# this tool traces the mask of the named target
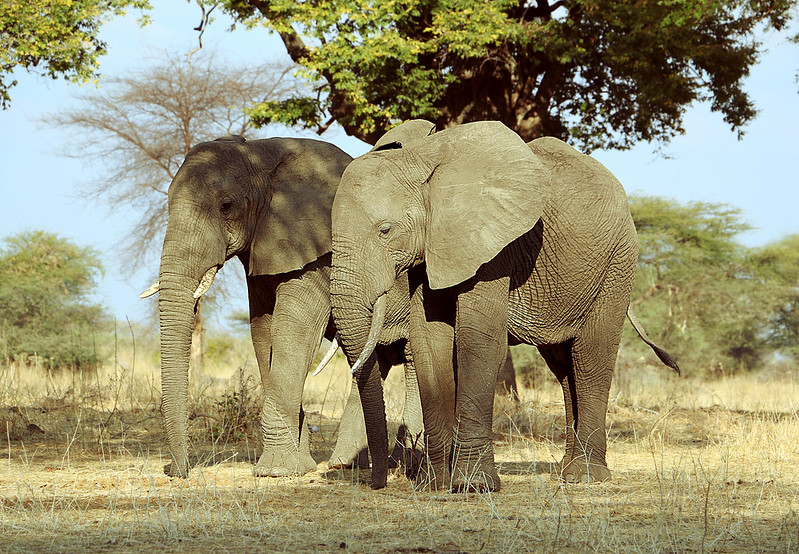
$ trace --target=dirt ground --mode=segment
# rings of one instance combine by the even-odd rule
[[[553,552],[612,551],[636,552],[794,552],[799,550],[799,392],[796,380],[747,377],[707,383],[682,379],[613,389],[608,417],[609,462],[614,479],[599,485],[565,485],[549,475],[563,448],[563,403],[555,384],[544,389],[523,389],[520,404],[499,400],[495,412],[495,448],[503,489],[490,495],[418,492],[399,471],[391,475],[386,489],[371,491],[368,471],[328,471],[326,461],[334,446],[337,421],[328,396],[317,395],[306,404],[317,471],[297,478],[254,478],[250,469],[258,454],[257,441],[248,429],[222,435],[200,415],[192,420],[192,449],[199,461],[188,480],[166,478],[162,472],[166,456],[159,415],[154,405],[125,409],[89,408],[64,399],[1,407],[4,425],[0,466],[0,550],[14,551],[100,552],[121,551],[310,552],[327,551],[378,552]]]

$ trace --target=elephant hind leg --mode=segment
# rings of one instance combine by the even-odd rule
[[[594,340],[575,340],[572,353],[573,357],[574,377],[573,396],[576,400],[576,415],[574,423],[572,448],[568,459],[564,457],[561,476],[564,480],[571,482],[601,482],[611,479],[611,473],[607,466],[606,457],[607,446],[606,433],[606,416],[609,392],[618,344],[603,344]]]
[[[406,343],[405,348],[404,378],[405,390],[405,402],[403,410],[402,421],[398,431],[394,448],[390,457],[390,466],[403,467],[406,475],[410,479],[415,479],[419,473],[424,457],[424,429],[421,400],[417,376],[410,349],[410,345]]]
[[[577,401],[573,367],[572,362],[572,343],[568,343],[539,347],[539,351],[560,384],[563,392],[566,417],[566,425],[565,429],[566,443],[564,455],[560,462],[556,465],[555,473],[559,478],[563,473],[563,469],[568,466],[575,455],[575,433],[577,417]]]
[[[606,416],[610,389],[620,341],[626,306],[621,302],[609,302],[599,306],[573,342],[571,352],[573,372],[573,386],[569,387],[572,399],[572,410],[574,414],[574,441],[570,459],[563,458],[562,478],[568,481],[602,482],[611,479],[611,473],[606,464],[607,441],[606,434]],[[573,404],[576,399],[576,410]]]

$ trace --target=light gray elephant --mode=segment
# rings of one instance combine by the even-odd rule
[[[331,287],[334,319],[344,351],[356,367],[371,356],[369,336],[381,327],[387,293],[399,277],[408,274],[411,296],[410,342],[422,399],[428,460],[420,480],[434,488],[498,490],[501,483],[494,464],[491,427],[494,383],[510,343],[536,344],[564,390],[567,430],[566,451],[557,473],[568,481],[608,479],[605,424],[608,396],[625,314],[664,363],[679,371],[676,361],[650,341],[628,309],[638,250],[636,233],[622,186],[604,166],[555,138],[542,138],[527,144],[500,122],[471,123],[433,133],[418,133],[432,123],[414,121],[399,126],[413,126],[420,136],[402,141],[387,137],[371,152],[353,161],[343,174],[333,206],[333,248]],[[380,391],[361,391],[364,407],[378,400]],[[373,487],[385,486],[385,477],[372,469]],[[380,429],[372,429],[366,420],[370,445]]]
[[[189,353],[196,301],[208,290],[219,267],[236,255],[246,270],[250,312],[251,334],[266,396],[260,420],[264,449],[253,471],[258,476],[299,475],[317,468],[311,456],[301,403],[305,378],[323,336],[334,339],[330,302],[331,206],[339,180],[351,157],[334,145],[317,140],[278,138],[248,141],[234,135],[192,147],[169,189],[169,218],[162,252],[159,282],[145,293],[160,291],[159,304],[161,331],[162,408],[172,462],[164,470],[169,476],[188,476],[187,406]],[[418,389],[407,345],[408,281],[400,282],[389,304],[381,338],[376,342],[378,355],[366,366],[378,365],[381,371],[364,372],[379,380],[392,364],[406,362],[406,400],[403,428],[406,443],[423,432]],[[358,387],[354,386],[341,425],[337,445],[330,462],[332,467],[364,463],[365,436]],[[366,407],[366,418],[386,417],[369,411],[375,404]]]

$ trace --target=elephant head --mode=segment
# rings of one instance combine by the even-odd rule
[[[184,477],[188,475],[187,442],[187,405],[189,358],[195,306],[199,297],[207,291],[217,270],[231,257],[239,256],[249,275],[270,275],[298,270],[331,250],[329,210],[341,173],[352,158],[332,144],[305,139],[268,139],[249,142],[240,137],[226,137],[192,147],[170,186],[168,196],[168,222],[162,253],[158,286],[161,335],[162,407],[172,464],[166,472]]]
[[[439,289],[455,286],[473,276],[481,265],[495,257],[505,246],[531,229],[543,213],[550,179],[549,173],[519,136],[497,121],[470,123],[431,134],[432,124],[424,125],[416,121],[396,127],[370,152],[354,160],[344,172],[333,206],[333,251],[331,281],[333,314],[343,347],[348,356],[364,361],[371,354],[372,338],[382,325],[381,316],[385,295],[399,274],[424,263],[430,288]],[[403,131],[403,125],[413,125],[409,133]]]

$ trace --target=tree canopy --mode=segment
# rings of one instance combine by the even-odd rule
[[[9,106],[11,99],[9,90],[17,83],[11,76],[15,68],[19,67],[55,78],[62,77],[74,82],[86,82],[96,77],[99,57],[106,52],[106,44],[98,38],[99,28],[112,17],[124,14],[128,8],[144,10],[150,7],[149,0],[4,0],[0,4],[0,107],[5,109]]]
[[[720,112],[733,130],[739,131],[757,112],[742,83],[758,57],[760,46],[755,34],[764,28],[784,29],[796,0],[645,0],[634,2],[603,0],[484,0],[319,0],[311,2],[288,0],[221,0],[226,11],[249,26],[264,26],[278,33],[292,59],[303,67],[303,75],[317,84],[314,94],[267,102],[252,111],[254,121],[300,124],[323,131],[335,120],[350,134],[373,144],[394,122],[419,117],[435,121],[440,128],[483,119],[500,120],[527,140],[543,135],[559,136],[588,151],[597,148],[626,148],[639,141],[666,141],[682,131],[684,109],[694,101],[709,100],[711,109]]]
[[[6,360],[37,356],[43,365],[52,368],[66,367],[81,368],[95,367],[99,361],[95,338],[106,318],[103,308],[90,299],[103,269],[96,250],[78,246],[68,240],[51,233],[34,230],[6,238],[0,248],[0,347]]]

